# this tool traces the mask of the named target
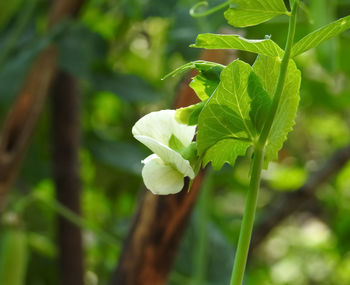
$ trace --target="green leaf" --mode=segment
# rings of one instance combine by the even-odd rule
[[[217,87],[219,83],[220,79],[220,75],[224,67],[220,65],[221,66],[218,66],[202,65],[196,69],[200,72],[199,73],[198,75],[194,77],[189,85],[195,92],[198,97],[203,101],[207,100],[213,93]]]
[[[248,83],[248,94],[252,100],[251,105],[251,109],[249,114],[252,122],[259,134],[263,127],[265,120],[269,114],[270,108],[272,101],[271,99],[263,87],[258,76],[253,72],[250,75]]]
[[[298,106],[299,100],[299,92],[301,77],[300,71],[298,70],[294,61],[290,60],[288,67],[286,79],[280,102],[267,142],[265,153],[265,167],[267,167],[268,162],[278,157],[278,153],[287,137],[288,134],[292,129]],[[259,56],[253,66],[253,70],[259,77],[262,85],[269,95],[272,98],[279,74],[280,66],[280,61],[276,58],[263,56]]]
[[[214,170],[220,170],[225,163],[227,162],[232,165],[234,165],[236,160],[238,156],[244,156],[248,148],[251,144],[250,142],[237,140],[233,139],[225,139],[218,141],[215,145],[208,149],[203,158],[203,166],[207,165],[211,161]]]
[[[286,8],[284,4],[283,0],[258,0],[260,1],[252,0],[233,0],[234,7],[228,9],[225,13],[225,17],[230,25],[237,27],[244,27],[256,25],[268,21],[276,16],[284,14],[289,15],[289,13]]]
[[[203,71],[207,71],[211,68],[215,68],[219,70],[222,70],[225,66],[218,63],[201,60],[196,60],[198,61],[193,61],[188,63],[184,65],[179,67],[173,71],[164,76],[162,79],[163,80],[169,77],[173,77],[177,75],[185,72],[191,69],[197,69],[199,72]]]
[[[207,101],[205,101],[186,107],[177,109],[175,114],[175,118],[177,122],[188,125],[192,126],[198,124],[198,121],[199,115],[203,108],[206,102]]]
[[[200,34],[197,36],[196,43],[190,46],[195,48],[218,49],[234,49],[246,51],[260,54],[268,56],[283,56],[283,51],[275,42],[270,39],[254,40],[246,39],[238,35],[230,35],[212,34],[209,33],[205,34]]]
[[[233,165],[236,157],[246,151],[252,141],[256,136],[256,132],[249,117],[251,99],[248,95],[247,87],[249,77],[252,71],[252,66],[239,60],[235,60],[222,71],[220,78],[220,83],[215,92],[203,109],[199,117],[197,142],[199,154],[204,156],[205,163],[212,161],[216,168],[220,168],[226,161]],[[231,145],[238,144],[237,148]]]
[[[206,77],[200,74],[193,78],[189,85],[195,92],[201,101],[204,101],[208,99],[213,93],[217,87],[219,83],[219,80],[216,81],[207,79]]]
[[[292,53],[293,57],[298,55],[304,52],[317,46],[321,43],[341,33],[350,28],[350,16],[347,16],[327,25],[320,28],[311,33],[304,37],[300,40],[293,46]]]

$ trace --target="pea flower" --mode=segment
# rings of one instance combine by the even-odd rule
[[[195,133],[195,126],[190,126],[178,123],[175,119],[175,110],[163,110],[150,113],[138,120],[132,129],[132,133],[135,138],[155,153],[142,160],[143,166],[142,173],[142,177],[147,188],[154,194],[164,195],[177,193],[181,191],[184,185],[184,177],[187,176],[194,180],[195,174],[190,162],[174,149],[172,142],[175,140],[177,145],[181,145],[182,149],[190,146]]]

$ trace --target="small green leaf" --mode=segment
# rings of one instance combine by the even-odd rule
[[[225,17],[230,25],[237,27],[244,27],[256,25],[268,21],[276,16],[284,14],[289,15],[289,13],[286,8],[283,0],[258,0],[260,1],[252,0],[233,0],[234,7],[228,9],[225,13]]]
[[[299,92],[301,77],[300,71],[298,70],[294,61],[290,60],[289,62],[286,79],[279,106],[267,141],[265,153],[265,167],[267,167],[269,161],[277,158],[279,150],[282,148],[284,142],[287,138],[288,133],[292,130],[299,102]],[[281,63],[277,58],[263,56],[259,56],[253,66],[254,71],[259,77],[262,85],[269,95],[272,98],[278,77]],[[252,103],[252,109],[255,108]]]
[[[350,28],[350,16],[347,16],[320,28],[309,34],[304,37],[300,40],[293,46],[292,53],[293,57],[298,55],[304,52],[317,46],[321,43],[341,33]]]
[[[234,49],[246,51],[260,54],[268,56],[283,56],[283,50],[273,41],[271,39],[255,40],[246,39],[238,35],[230,35],[212,34],[209,33],[205,34],[200,34],[197,36],[196,43],[190,46],[195,48],[216,49]]]
[[[198,121],[199,115],[203,108],[206,102],[207,101],[205,101],[186,107],[177,109],[175,114],[175,118],[177,122],[188,125],[192,126],[198,124]]]
[[[224,67],[220,65],[220,66],[214,65],[216,66],[209,66],[211,65],[206,66],[202,65],[203,66],[198,66],[197,69],[199,71],[198,75],[194,77],[189,85],[195,92],[198,97],[203,101],[207,100],[213,93],[217,87],[219,83],[220,79],[220,75]]]
[[[163,80],[169,77],[173,77],[177,75],[185,72],[191,69],[196,69],[200,72],[201,71],[207,71],[211,68],[217,68],[218,70],[222,70],[225,66],[218,63],[201,60],[196,60],[198,61],[193,61],[188,63],[184,65],[179,67],[173,71],[164,76],[162,79]]]
[[[220,78],[220,83],[213,95],[203,109],[199,117],[197,141],[199,154],[204,156],[205,163],[212,161],[217,169],[227,162],[233,165],[236,157],[246,151],[256,134],[255,128],[254,128],[249,115],[251,98],[248,95],[247,88],[248,80],[253,67],[239,60],[235,60],[222,71]],[[237,148],[231,145],[238,144]]]
[[[250,75],[248,83],[248,93],[252,100],[251,105],[251,109],[249,114],[252,122],[259,134],[261,132],[262,128],[267,117],[269,113],[272,101],[271,99],[263,87],[258,76],[253,72]]]
[[[214,62],[210,62],[201,60],[190,62],[176,69],[161,79],[163,80],[171,76],[177,75],[191,69],[195,69],[200,73],[196,76],[195,76],[190,84],[190,86],[196,93],[199,98],[203,101],[209,98],[212,94],[216,88],[219,83],[221,70],[222,71],[225,66]]]
[[[208,99],[213,93],[217,87],[219,83],[219,79],[218,81],[209,80],[204,76],[200,74],[193,78],[189,85],[195,92],[198,97],[201,101],[204,101]]]

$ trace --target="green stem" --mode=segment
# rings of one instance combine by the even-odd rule
[[[242,283],[248,254],[251,236],[254,222],[257,199],[258,194],[264,154],[263,149],[256,148],[254,154],[252,169],[252,173],[249,190],[247,197],[246,205],[239,237],[238,245],[236,253],[233,271],[230,284],[233,285],[241,285]]]
[[[195,250],[194,257],[195,257],[193,282],[190,284],[197,285],[201,285],[205,284],[205,280],[207,265],[208,233],[208,223],[210,204],[211,199],[212,179],[212,175],[213,174],[209,173],[203,184],[204,186],[201,191],[201,195],[199,200],[199,204],[198,215],[199,213],[198,229],[196,234],[197,242],[195,246]]]
[[[207,16],[216,12],[230,5],[232,1],[230,0],[227,1],[214,7],[209,10],[201,12],[197,12],[197,9],[200,7],[206,7],[208,6],[208,2],[207,1],[203,1],[198,3],[190,9],[190,15],[193,17],[202,17]]]
[[[260,183],[260,179],[264,158],[265,145],[273,123],[275,116],[277,112],[280,100],[283,90],[287,73],[288,65],[293,44],[296,25],[296,12],[299,4],[299,0],[295,0],[294,3],[291,14],[285,51],[281,64],[280,71],[274,94],[270,112],[265,123],[261,134],[258,141],[255,146],[250,185],[247,197],[246,205],[239,237],[235,260],[231,278],[230,285],[241,285],[243,280],[249,249],[255,216],[257,200]]]

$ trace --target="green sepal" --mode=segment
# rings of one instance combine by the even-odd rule
[[[215,68],[219,68],[217,69],[222,70],[225,66],[218,63],[206,61],[204,60],[196,60],[198,61],[193,61],[179,67],[174,70],[163,77],[162,80],[166,79],[169,77],[173,77],[177,75],[181,74],[189,70],[194,69],[198,70],[198,72],[202,72],[203,71],[205,72],[209,70],[214,67]]]
[[[193,161],[194,162],[198,156],[197,151],[197,143],[195,142],[191,142],[187,147],[183,145],[179,139],[174,135],[172,135],[169,140],[169,147],[179,153],[180,153],[183,158],[190,161],[191,166]]]
[[[200,113],[202,110],[204,106],[207,101],[205,101],[186,107],[177,109],[175,114],[175,118],[177,122],[188,125],[192,126],[198,124],[198,120]]]
[[[175,151],[180,153],[181,150],[185,148],[185,147],[179,139],[173,134],[172,134],[169,140],[168,144],[171,149],[175,150]]]

